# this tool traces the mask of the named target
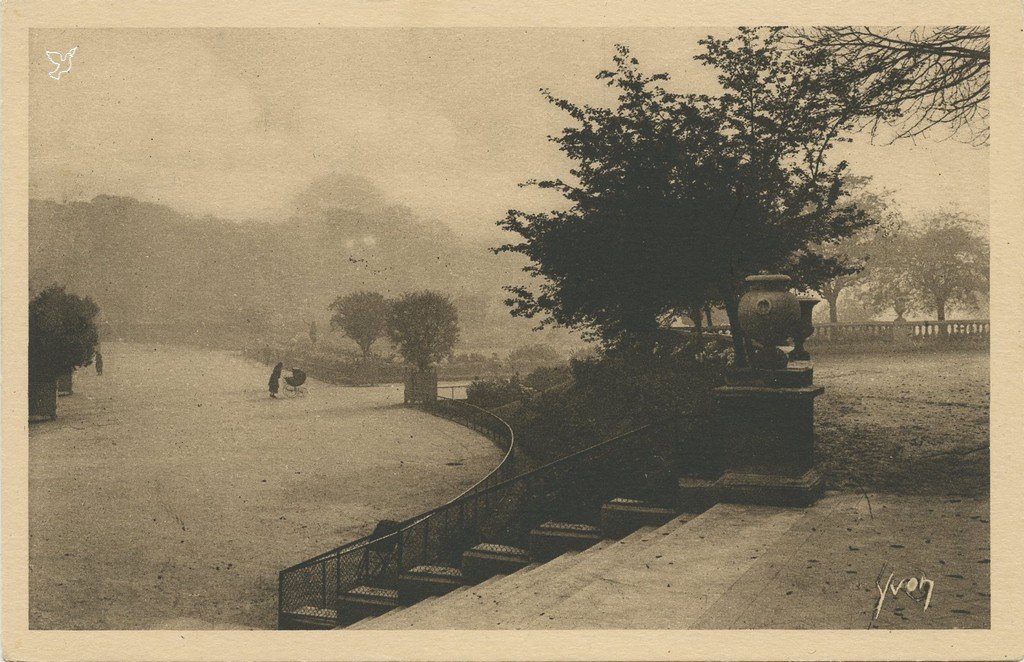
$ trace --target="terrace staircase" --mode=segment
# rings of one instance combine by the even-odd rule
[[[530,562],[514,572],[497,574],[477,585],[462,585],[407,606],[397,605],[379,615],[363,617],[347,627],[371,630],[416,629],[726,628],[740,616],[778,573],[779,565],[787,561],[831,512],[833,503],[826,497],[820,506],[808,509],[719,503],[702,513],[673,513],[660,523],[652,523],[653,516],[604,519],[598,538],[564,535],[558,543],[539,529],[571,531],[572,527],[538,527],[531,536]],[[636,526],[632,532],[622,535],[629,522]],[[620,538],[605,537],[604,528]]]

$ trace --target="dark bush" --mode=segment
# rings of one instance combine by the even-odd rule
[[[538,391],[545,391],[552,388],[571,384],[573,379],[572,372],[569,364],[566,363],[561,365],[540,367],[532,371],[523,379],[523,383],[527,386]]]
[[[518,407],[508,406],[500,411],[515,429],[520,445],[538,462],[550,461],[645,424],[668,417],[686,414],[707,415],[710,410],[710,390],[724,383],[724,368],[729,355],[718,339],[693,339],[652,354],[609,353],[571,361],[571,385],[564,389],[554,388],[522,401]]]
[[[510,378],[483,379],[473,381],[467,388],[467,401],[471,404],[487,409],[498,407],[511,403],[524,400],[532,394],[534,390],[524,385],[516,375]]]

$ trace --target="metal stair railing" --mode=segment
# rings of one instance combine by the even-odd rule
[[[660,459],[672,457],[674,449],[665,433],[674,429],[669,418],[649,424],[596,444],[514,477],[510,475],[515,442],[513,430],[501,418],[466,403],[441,399],[433,412],[474,427],[507,448],[506,456],[494,471],[461,495],[439,507],[400,523],[396,530],[386,535],[365,537],[279,572],[278,628],[297,627],[303,617],[328,621],[338,618],[337,599],[358,586],[396,588],[399,574],[417,565],[432,564],[459,565],[462,553],[481,542],[523,546],[529,531],[546,520],[592,518],[602,503],[618,496],[643,496],[649,489]]]
[[[357,586],[387,587],[393,585],[400,571],[425,562],[435,555],[439,540],[449,528],[454,512],[465,518],[467,511],[467,497],[507,479],[513,474],[512,459],[515,449],[515,437],[511,428],[505,421],[483,409],[462,401],[440,398],[436,403],[425,407],[431,413],[457,422],[485,435],[506,453],[497,467],[470,488],[444,505],[401,522],[392,533],[385,535],[367,535],[301,562],[279,572],[278,583],[278,628],[288,628],[295,619],[311,619],[326,620],[336,618],[335,604],[339,596]],[[418,550],[409,549],[405,543],[411,533],[425,532],[431,543]],[[470,516],[477,517],[477,511],[470,511]]]

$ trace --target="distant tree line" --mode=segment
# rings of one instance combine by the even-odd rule
[[[890,218],[890,222],[840,242],[833,250],[855,255],[860,265],[856,273],[839,277],[823,284],[817,290],[828,303],[831,323],[839,321],[839,296],[844,290],[853,293],[850,299],[874,314],[894,314],[896,321],[902,321],[911,313],[922,313],[944,321],[951,308],[977,310],[987,299],[989,284],[989,246],[975,219],[960,211],[950,209],[937,211],[925,216],[919,224],[909,225],[897,216]]]

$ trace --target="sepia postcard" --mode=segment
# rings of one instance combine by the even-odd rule
[[[12,2],[3,3],[2,434],[3,656],[11,660],[1024,660],[1021,537],[1024,248],[1024,15],[1018,2],[694,3],[243,2]]]

